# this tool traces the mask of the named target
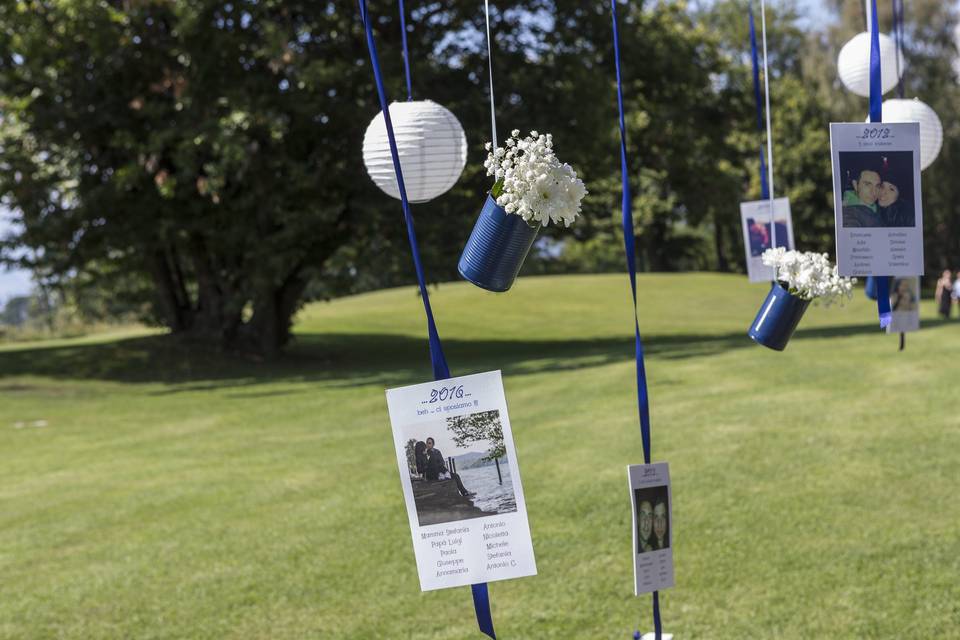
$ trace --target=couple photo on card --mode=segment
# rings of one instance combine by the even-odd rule
[[[502,429],[499,412],[494,410],[442,418],[404,428],[406,458],[419,524],[423,526],[506,513],[517,510],[512,480],[502,439]]]
[[[913,154],[908,151],[876,151],[872,152],[839,152],[840,173],[844,187],[842,194],[842,228],[885,227],[915,227],[916,218],[913,200]]]
[[[634,489],[634,499],[636,504],[637,518],[636,553],[642,553],[669,548],[669,518],[667,486],[662,486]]]

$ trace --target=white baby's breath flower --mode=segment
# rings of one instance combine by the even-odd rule
[[[488,147],[488,158],[484,165],[488,175],[495,175],[501,188],[496,202],[509,213],[518,215],[531,224],[547,225],[551,223],[569,226],[580,214],[582,200],[587,193],[586,188],[570,165],[560,163],[552,149],[552,135],[533,132],[521,139],[519,130],[513,130],[505,145],[492,150]]]
[[[852,287],[856,280],[840,276],[836,267],[831,264],[828,255],[824,253],[789,251],[782,247],[766,250],[761,257],[763,263],[774,268],[777,280],[792,294],[806,300],[817,300],[827,306],[838,300],[842,304],[844,299],[852,298]]]

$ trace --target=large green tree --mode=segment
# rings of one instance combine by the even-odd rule
[[[0,4],[0,137],[0,193],[23,223],[23,232],[5,243],[7,259],[18,259],[53,284],[83,274],[112,288],[114,277],[139,276],[139,294],[150,301],[156,317],[174,331],[193,333],[222,344],[273,353],[288,340],[291,320],[307,285],[351,237],[377,228],[356,149],[360,124],[343,126],[373,109],[362,41],[357,36],[354,15],[331,3],[263,0],[244,2],[194,1],[19,0]]]
[[[360,152],[364,129],[379,108],[355,3],[296,0],[13,0],[0,4],[0,198],[16,213],[20,231],[0,243],[0,259],[32,268],[45,287],[70,287],[78,308],[99,314],[137,309],[174,330],[226,346],[274,353],[289,340],[292,317],[303,300],[408,283],[414,277],[398,202],[382,195],[365,175]],[[674,0],[637,0],[619,4],[632,189],[641,269],[743,269],[737,202],[759,196],[757,157],[760,143],[753,110],[745,0],[690,5]],[[589,271],[621,269],[618,137],[609,5],[568,0],[512,0],[493,4],[492,21],[497,116],[500,129],[551,131],[558,154],[577,169],[589,187],[582,220],[569,230],[545,229],[527,271]],[[852,3],[838,3],[837,21],[818,29],[805,27],[789,1],[768,6],[777,192],[791,196],[799,246],[827,251],[833,243],[827,123],[861,118],[867,105],[838,86],[834,61],[840,44],[861,27]],[[414,99],[430,98],[450,108],[465,126],[469,160],[461,180],[445,196],[413,208],[427,273],[432,281],[455,279],[457,258],[491,181],[481,166],[489,130],[483,4],[473,0],[407,1]],[[940,112],[948,135],[940,160],[924,174],[929,265],[956,264],[960,256],[949,239],[957,227],[957,123],[948,117],[959,96],[954,76],[953,9],[935,0],[909,2],[907,31],[907,95],[919,95]],[[405,98],[397,3],[375,0],[369,5],[390,98]],[[888,2],[880,19],[889,31]]]

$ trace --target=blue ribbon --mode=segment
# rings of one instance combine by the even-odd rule
[[[876,0],[871,0],[871,9],[872,15],[870,36],[871,40],[870,59],[870,93],[869,98],[871,122],[882,122],[882,101],[881,64]],[[880,327],[885,328],[890,324],[892,317],[889,299],[889,277],[877,277],[877,302]]]
[[[758,131],[762,134],[764,130],[763,121],[763,109],[760,90],[758,54],[754,18],[751,2],[748,8],[752,66],[753,84],[755,100]],[[769,190],[763,145],[762,142],[759,150],[760,166],[761,192],[761,199],[765,200],[769,199]]]
[[[431,361],[435,380],[451,378],[432,312],[414,227],[414,222],[406,192],[387,98],[367,8],[366,0],[358,0],[361,19],[365,29],[366,38],[382,113],[384,117],[391,153],[401,199],[403,212],[420,292],[427,320]],[[479,583],[471,586],[479,629],[495,640],[487,584]]]
[[[639,329],[637,304],[635,240],[632,213],[632,200],[628,176],[627,148],[621,72],[621,62],[616,4],[617,0],[611,0],[613,35],[617,88],[617,98],[619,118],[621,175],[622,179],[622,226],[627,264],[631,287],[635,324],[635,351],[638,406],[644,460],[645,464],[651,464],[649,403],[644,360],[644,351]],[[660,616],[658,591],[653,591],[653,614],[656,640],[661,640],[662,628]]]

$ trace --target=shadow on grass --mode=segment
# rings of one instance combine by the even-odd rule
[[[282,358],[266,362],[211,351],[169,335],[122,339],[107,343],[42,347],[0,352],[0,377],[37,375],[57,379],[99,380],[134,383],[162,383],[170,386],[153,393],[163,394],[233,388],[230,398],[249,399],[280,397],[308,391],[304,389],[241,391],[243,387],[267,383],[306,382],[333,388],[365,385],[396,386],[430,379],[426,338],[385,334],[298,334],[295,342]],[[573,370],[632,360],[632,337],[626,337],[571,340],[512,341],[508,340],[444,341],[445,352],[455,374],[500,368],[510,377],[548,371]],[[718,334],[647,335],[643,337],[647,356],[664,359],[705,357],[741,348],[757,348],[744,331]],[[878,326],[871,324],[799,329],[792,340],[836,338],[879,333]],[[0,389],[12,391],[25,385],[0,385]],[[924,327],[938,326],[946,321],[924,321]]]

